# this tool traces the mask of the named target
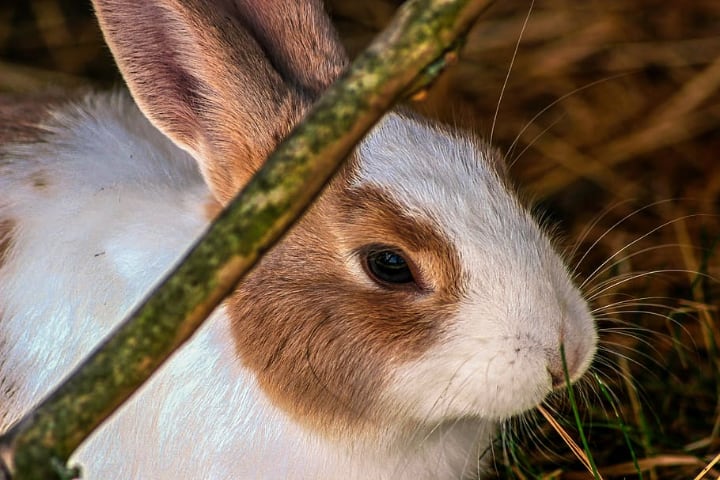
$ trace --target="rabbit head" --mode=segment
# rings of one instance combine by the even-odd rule
[[[596,341],[593,321],[585,303],[546,236],[520,204],[507,181],[500,156],[486,145],[400,110],[387,116],[369,135],[304,219],[238,288],[229,303],[239,361],[253,370],[267,394],[300,422],[323,428],[381,425],[391,417],[402,423],[474,416],[498,421],[537,405],[555,387],[565,384],[559,346],[564,345],[570,375],[575,379],[585,371],[593,355]],[[319,1],[94,1],[104,33],[137,104],[154,125],[195,158],[217,201],[225,204],[249,178],[323,90],[344,70],[348,60]]]

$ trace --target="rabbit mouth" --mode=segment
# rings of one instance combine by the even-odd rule
[[[572,383],[581,378],[588,369],[595,350],[594,336],[590,335],[579,340],[571,339],[574,343],[565,356],[564,365],[561,350],[542,347],[543,340],[530,335],[509,337],[505,336],[448,340],[444,344],[417,361],[403,367],[394,377],[390,394],[392,401],[400,404],[399,410],[420,419],[431,421],[442,421],[449,418],[475,417],[494,422],[501,422],[531,410],[542,404],[550,396],[567,388],[565,369]]]

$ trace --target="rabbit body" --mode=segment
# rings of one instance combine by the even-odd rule
[[[43,397],[98,344],[190,246],[207,225],[213,200],[192,158],[172,144],[145,119],[125,94],[95,94],[64,107],[45,121],[43,144],[11,144],[4,149],[0,187],[6,200],[0,206],[0,218],[13,219],[12,244],[0,271],[0,297],[3,307],[3,430]],[[85,478],[210,478],[214,479],[393,478],[441,478],[449,472],[463,471],[471,475],[476,465],[466,465],[470,451],[477,460],[492,434],[492,423],[473,420],[460,421],[436,431],[414,431],[418,439],[373,436],[373,444],[362,440],[339,445],[298,426],[262,395],[252,374],[238,362],[228,317],[222,307],[172,359],[78,451],[73,460],[84,466]]]
[[[74,459],[85,466],[86,478],[333,479],[475,479],[487,465],[496,424],[538,405],[552,390],[565,384],[559,346],[564,345],[572,381],[587,371],[596,347],[595,326],[587,306],[543,231],[523,208],[508,183],[498,154],[482,143],[402,111],[389,113],[369,134],[306,215],[187,343],[75,453]],[[268,2],[263,10],[246,1],[208,3],[197,0],[96,0],[98,18],[132,93],[91,94],[79,99],[47,103],[30,122],[0,100],[0,139],[0,363],[2,429],[7,429],[54,388],[96,346],[182,256],[210,222],[219,205],[226,203],[323,89],[340,73],[347,62],[319,2]],[[396,278],[398,258],[406,268]]]

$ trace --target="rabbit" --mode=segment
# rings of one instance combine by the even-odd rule
[[[399,108],[388,113],[351,154],[345,165],[295,227],[264,258],[186,344],[72,455],[88,479],[481,479],[488,466],[497,425],[540,404],[552,392],[565,387],[561,344],[572,383],[582,377],[592,362],[597,342],[596,327],[588,306],[549,237],[523,205],[508,178],[501,155],[484,142]],[[240,0],[93,0],[97,18],[130,93],[86,91],[0,99],[0,373],[0,429],[6,430],[48,394],[123,318],[179,259],[319,96],[347,68],[348,59],[320,0],[274,1]]]

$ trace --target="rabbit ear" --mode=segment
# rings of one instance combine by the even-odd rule
[[[235,0],[234,3],[239,10],[243,11],[246,24],[261,44],[272,53],[273,64],[288,82],[306,90],[308,94],[317,97],[340,75],[347,63],[347,56],[340,43],[337,33],[324,10],[322,0]]]
[[[244,184],[315,99],[344,69],[347,59],[320,0],[93,0],[94,6],[105,37],[136,102],[150,121],[178,145],[193,155],[218,199],[225,203]]]

